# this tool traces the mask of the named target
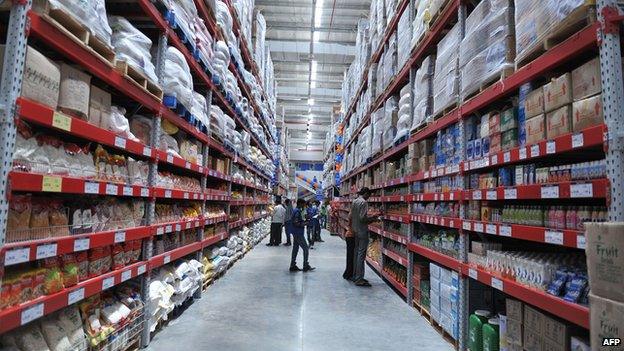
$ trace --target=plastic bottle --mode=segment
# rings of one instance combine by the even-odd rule
[[[483,327],[487,322],[491,315],[490,311],[484,310],[476,310],[469,318],[469,325],[468,348],[472,351],[483,351]]]
[[[492,318],[488,320],[488,323],[483,325],[483,351],[499,351],[499,318]]]

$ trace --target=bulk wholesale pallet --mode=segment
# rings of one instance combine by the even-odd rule
[[[216,1],[216,8],[209,9],[203,1],[194,1],[197,13],[194,26],[201,29],[190,38],[181,6],[175,2],[132,1],[108,3],[98,1],[83,6],[78,13],[70,2],[32,0],[3,4],[6,41],[3,50],[1,134],[3,139],[0,168],[0,339],[6,347],[25,344],[48,332],[71,331],[71,335],[60,335],[57,346],[64,344],[74,350],[122,350],[149,343],[153,331],[161,328],[166,318],[194,298],[199,298],[207,283],[216,278],[268,233],[268,207],[271,203],[272,151],[275,144],[274,105],[261,82],[272,84],[272,73],[260,76],[244,40],[227,44],[214,16],[233,16],[236,34],[243,36],[236,10],[230,2]],[[87,323],[103,306],[100,327]],[[179,93],[182,86],[193,95],[190,105],[184,101],[189,96]],[[131,55],[144,48],[141,65]],[[153,42],[154,64],[150,71],[150,50]],[[233,59],[242,48],[242,62]],[[227,77],[237,77],[233,86]],[[232,134],[249,138],[233,139]]]
[[[363,186],[371,187],[370,212],[382,211],[381,221],[370,225],[371,242],[367,255],[367,263],[459,349],[480,349],[493,340],[472,323],[477,320],[496,331],[496,343],[511,350],[552,350],[589,349],[590,316],[587,299],[588,285],[584,251],[586,244],[583,222],[622,221],[622,121],[623,86],[620,35],[622,10],[615,1],[564,1],[555,14],[548,3],[528,0],[436,1],[404,1],[390,2],[372,1],[370,22],[359,23],[356,56],[343,85],[345,152],[341,175],[341,197],[335,201],[333,231],[341,235],[347,230],[350,203]],[[486,313],[477,311],[502,312],[500,319],[483,319]]]

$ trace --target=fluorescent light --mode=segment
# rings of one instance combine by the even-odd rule
[[[315,13],[315,26],[316,28],[320,27],[322,21],[323,7],[323,1],[325,0],[316,0]]]
[[[308,105],[313,106],[315,102],[316,101],[312,98],[309,98],[308,101]]]
[[[310,84],[311,88],[316,88],[317,70],[318,62],[314,60],[311,63],[311,73]]]
[[[316,44],[317,43],[320,41],[320,32],[318,31],[314,31],[313,36],[313,40]]]
[[[316,81],[312,80],[310,84],[311,84],[311,88],[313,89],[316,88]]]

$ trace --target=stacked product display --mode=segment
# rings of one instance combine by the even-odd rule
[[[622,68],[620,46],[604,46],[605,40],[619,42],[620,11],[613,2],[505,0],[457,1],[405,1],[394,3],[373,1],[367,28],[356,48],[356,60],[346,75],[343,90],[344,163],[341,172],[341,197],[335,200],[338,223],[331,228],[341,235],[346,232],[349,206],[363,186],[373,189],[368,209],[383,212],[382,222],[369,227],[371,242],[367,262],[394,289],[417,307],[460,350],[589,350],[590,333],[594,350],[602,350],[599,338],[622,338],[619,327],[605,329],[605,324],[621,326],[621,296],[612,294],[620,288],[594,290],[605,273],[619,270],[606,261],[606,252],[588,252],[598,247],[613,247],[607,236],[590,237],[592,227],[604,228],[623,218],[621,203],[622,155],[613,132],[622,124],[621,114],[612,102],[621,100]],[[407,36],[405,20],[411,23],[411,34]],[[407,37],[412,45],[405,51]],[[431,263],[430,272],[421,269]],[[594,302],[601,313],[594,312]]]
[[[102,1],[77,3],[62,0],[39,1],[17,2],[3,8],[7,38],[1,50],[5,71],[3,90],[13,115],[5,126],[3,158],[0,183],[10,183],[0,200],[4,213],[0,252],[0,348],[15,350],[123,350],[148,346],[152,333],[165,326],[167,320],[183,312],[185,304],[202,293],[208,268],[201,254],[218,248],[225,269],[269,233],[268,220],[275,141],[273,72],[259,71],[248,50],[251,42],[253,2],[217,3],[212,14],[204,1],[139,1],[125,7]],[[28,35],[22,30],[28,21]],[[246,41],[237,39],[242,32]]]

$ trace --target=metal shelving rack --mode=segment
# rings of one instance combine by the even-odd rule
[[[471,282],[477,281],[537,307],[573,324],[589,329],[589,310],[587,306],[567,302],[560,298],[529,288],[509,279],[505,279],[469,265],[467,258],[470,243],[469,232],[475,232],[487,236],[511,237],[517,239],[578,249],[585,249],[584,232],[574,230],[553,230],[541,227],[469,220],[467,214],[468,200],[503,200],[512,199],[537,200],[551,197],[544,187],[551,187],[557,198],[581,198],[589,196],[606,199],[609,209],[609,221],[624,221],[624,109],[624,88],[622,82],[621,22],[624,18],[624,12],[617,0],[599,0],[596,5],[599,22],[590,24],[504,79],[490,86],[465,102],[458,96],[457,107],[412,135],[408,140],[387,150],[381,155],[342,176],[341,199],[336,202],[342,206],[337,216],[340,222],[336,227],[340,235],[346,228],[347,208],[358,189],[356,185],[377,166],[405,152],[410,144],[432,137],[436,132],[458,122],[462,147],[466,144],[463,123],[465,118],[492,103],[515,94],[522,84],[529,82],[591,50],[599,51],[602,76],[603,113],[605,124],[587,128],[578,133],[567,134],[548,140],[499,152],[476,160],[466,160],[462,149],[460,164],[430,169],[372,185],[371,189],[379,192],[379,196],[371,197],[370,202],[381,202],[384,208],[391,202],[456,201],[460,206],[459,217],[453,218],[430,215],[404,214],[388,214],[383,220],[411,223],[409,238],[386,231],[386,225],[368,227],[371,232],[407,246],[409,256],[405,258],[382,250],[382,261],[378,264],[367,259],[370,266],[411,303],[414,289],[412,278],[414,257],[420,256],[458,273],[460,278],[459,305],[459,333],[456,346],[460,351],[467,348],[468,292]],[[482,190],[467,190],[467,172],[540,158],[555,157],[564,152],[604,146],[607,164],[607,178],[581,182],[585,190],[579,193],[576,182],[562,182],[544,185],[523,185]],[[372,112],[383,106],[386,99],[397,92],[405,83],[414,85],[414,70],[426,54],[432,52],[449,24],[459,22],[464,36],[464,24],[467,14],[466,2],[462,0],[450,0],[439,15],[419,45],[413,50],[407,63],[392,80],[384,92],[380,94],[346,143],[345,150],[355,143],[361,130],[370,123]],[[459,233],[459,254],[457,258],[445,255],[414,242],[415,228],[419,223],[457,229]],[[414,5],[412,1],[401,1],[379,48],[373,50],[370,61],[364,70],[360,86],[345,112],[344,124],[349,123],[359,99],[367,88],[367,73],[372,63],[377,61],[404,10]],[[460,188],[451,192],[411,194],[412,183],[449,175],[460,176]],[[406,288],[399,286],[383,272],[384,255],[406,266],[408,271]],[[410,195],[389,195],[387,189],[398,185],[409,185]]]
[[[135,85],[75,40],[32,10],[33,0],[16,1],[11,5],[0,90],[0,130],[2,143],[0,153],[0,271],[5,272],[8,266],[40,259],[42,248],[53,250],[53,256],[70,253],[132,240],[144,239],[141,260],[135,264],[89,279],[55,294],[46,296],[0,311],[0,333],[6,332],[135,277],[140,279],[143,300],[147,297],[151,270],[192,254],[199,260],[204,249],[228,238],[232,230],[266,217],[265,206],[270,204],[270,177],[258,168],[210,137],[210,130],[204,134],[163,105],[161,101]],[[27,44],[31,35],[117,91],[150,111],[152,115],[152,145],[146,145],[125,138],[75,118],[57,112],[52,108],[20,97]],[[13,191],[43,193],[78,194],[96,194],[104,196],[123,196],[143,199],[145,204],[145,224],[138,227],[72,236],[11,243],[5,242],[10,195]],[[148,183],[144,186],[115,184],[69,177],[16,172],[12,171],[13,152],[16,138],[16,122],[19,119],[82,139],[98,143],[149,161]],[[167,45],[172,45],[184,54],[192,70],[204,86],[207,108],[216,103],[235,119],[238,128],[250,131],[176,34],[158,11],[154,3],[147,0],[134,1],[153,22],[159,32],[156,57],[157,77],[163,77],[164,55]],[[203,164],[194,164],[157,148],[155,142],[160,139],[160,124],[163,117],[202,143]],[[156,223],[155,206],[157,199],[171,199],[201,202],[202,216],[168,223]],[[158,165],[164,165],[200,178],[201,192],[155,187]],[[157,255],[153,254],[152,237],[190,229],[196,229],[196,242]],[[259,180],[260,186],[251,182],[234,180],[230,174],[224,174],[210,168],[208,157],[211,151],[223,155]],[[231,204],[238,206],[254,206],[254,216],[229,222],[229,213]],[[211,34],[216,38],[222,38],[220,32],[202,1],[195,1]],[[226,215],[214,218],[203,218],[208,202],[222,203],[227,210]],[[145,307],[140,345],[145,346],[150,342],[148,306]],[[227,224],[225,232],[204,238],[204,226],[223,222]],[[231,201],[233,182],[243,187],[243,200]],[[260,112],[248,88],[239,76],[239,85],[252,103],[255,113]],[[227,182],[227,192],[208,188],[210,182]],[[252,142],[271,159],[268,149],[252,133]],[[264,120],[260,117],[268,142],[274,138]],[[248,54],[243,55],[246,67],[253,68],[254,63]],[[55,185],[52,190],[46,184],[51,178]],[[237,76],[236,67],[230,64],[230,69]],[[194,297],[201,298],[201,288]]]

